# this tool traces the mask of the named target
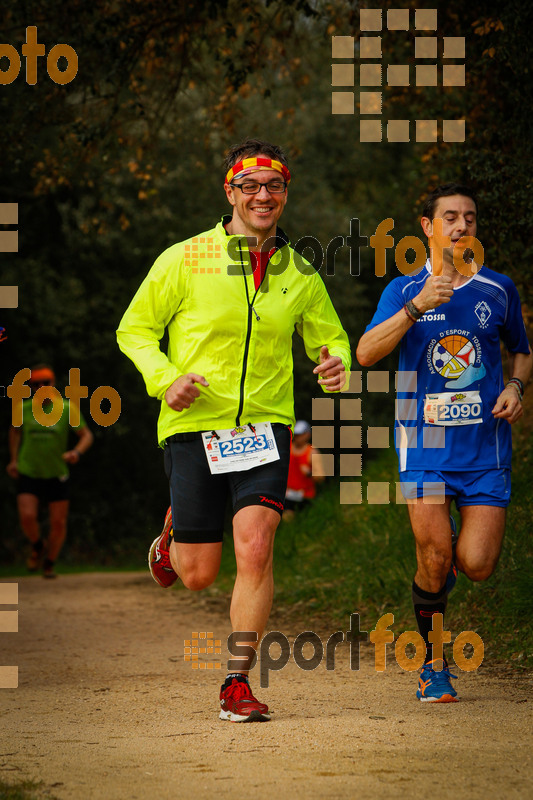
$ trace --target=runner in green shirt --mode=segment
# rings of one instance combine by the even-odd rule
[[[38,517],[39,502],[48,503],[50,522],[49,538],[43,563],[43,576],[49,578],[55,577],[54,564],[60,552],[66,537],[69,502],[69,464],[77,464],[82,454],[92,445],[93,437],[81,413],[79,426],[71,426],[69,422],[70,405],[68,400],[63,402],[63,411],[58,421],[53,425],[48,426],[40,424],[33,414],[33,399],[25,399],[23,403],[23,422],[20,428],[11,427],[9,434],[10,462],[7,467],[8,474],[17,481],[17,507],[22,530],[33,546],[27,562],[29,571],[37,571],[45,554],[45,544],[42,539]],[[35,391],[41,387],[55,385],[55,376],[52,369],[45,365],[40,365],[32,369],[29,386]],[[69,428],[76,433],[78,440],[75,449],[68,449]],[[43,401],[43,411],[47,414],[52,406],[52,400]]]

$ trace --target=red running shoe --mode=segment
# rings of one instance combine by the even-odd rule
[[[166,515],[163,529],[161,534],[155,539],[150,548],[149,552],[148,561],[150,572],[154,580],[162,587],[167,588],[174,584],[178,577],[171,564],[169,553],[169,549],[173,536],[171,507],[169,507]]]
[[[268,712],[268,706],[259,702],[253,695],[246,679],[241,680],[233,678],[232,683],[227,687],[222,686],[220,696],[221,711],[219,717],[220,719],[235,722],[239,722],[270,721],[270,715]]]

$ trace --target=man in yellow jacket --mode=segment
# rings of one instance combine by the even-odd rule
[[[198,590],[211,584],[219,571],[226,501],[231,496],[237,573],[230,611],[233,632],[250,632],[249,644],[254,653],[270,614],[273,592],[272,560],[274,536],[283,511],[290,449],[290,428],[294,425],[292,337],[295,328],[302,337],[319,383],[327,393],[343,389],[351,363],[348,340],[318,272],[290,247],[287,237],[277,224],[286,203],[290,174],[283,150],[262,140],[249,139],[227,152],[224,190],[233,210],[216,227],[169,248],[156,261],[122,319],[117,334],[119,345],[142,373],[149,394],[162,400],[157,432],[170,485],[171,504],[162,533],[153,543],[148,557],[152,576],[163,587],[172,585],[179,577],[187,588]],[[253,698],[247,677],[254,658],[232,659],[231,670],[222,687],[220,718],[236,722],[270,720],[267,706]],[[162,353],[159,344],[166,328],[169,336],[168,353]]]

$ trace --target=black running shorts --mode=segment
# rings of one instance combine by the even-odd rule
[[[165,470],[169,480],[174,536],[175,541],[187,543],[222,542],[225,512],[228,496],[231,496],[233,514],[247,506],[257,505],[273,509],[281,515],[283,512],[290,454],[290,429],[283,424],[273,423],[272,427],[281,459],[245,471],[214,475],[210,471],[200,434],[180,434],[167,440],[164,449]],[[175,441],[189,436],[191,441]]]
[[[41,502],[49,503],[57,501],[68,500],[69,496],[69,477],[40,479],[42,478],[33,478],[20,473],[16,483],[16,495],[28,493],[37,496]]]

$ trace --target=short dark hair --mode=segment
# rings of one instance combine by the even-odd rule
[[[476,213],[478,208],[478,203],[476,194],[473,189],[466,185],[453,182],[437,186],[427,197],[423,205],[422,216],[433,220],[436,205],[439,198],[454,195],[462,195],[470,198],[474,201],[476,208]]]
[[[236,164],[246,158],[262,155],[266,156],[274,160],[280,161],[283,165],[288,167],[287,157],[281,147],[259,139],[253,138],[249,138],[239,144],[236,144],[230,147],[226,153],[225,158],[225,174]]]

